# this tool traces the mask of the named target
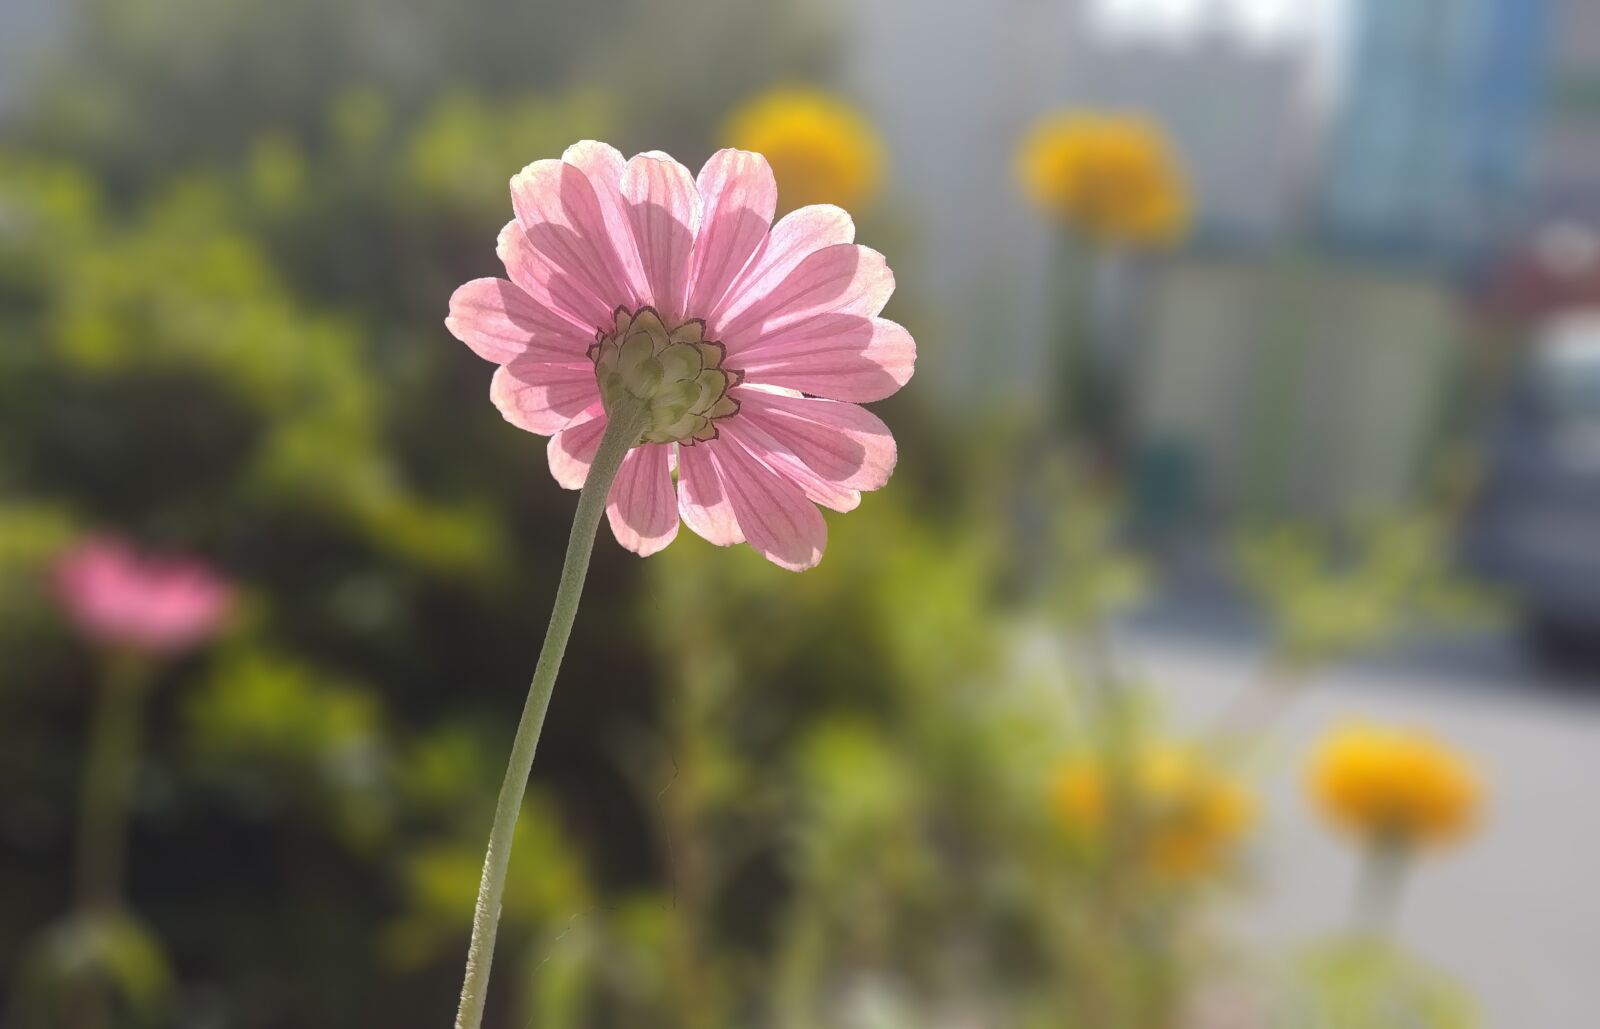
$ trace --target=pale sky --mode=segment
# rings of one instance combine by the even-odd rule
[[[1129,32],[1182,38],[1203,27],[1221,25],[1252,38],[1264,40],[1304,40],[1320,45],[1328,42],[1337,25],[1338,14],[1344,5],[1343,0],[1090,0],[1091,16],[1099,26],[1113,33]]]
[[[1086,0],[1091,26],[1109,36],[1167,39],[1177,44],[1203,30],[1220,29],[1261,45],[1303,47],[1314,69],[1313,80],[1320,94],[1329,96],[1337,87],[1344,14],[1352,0]]]

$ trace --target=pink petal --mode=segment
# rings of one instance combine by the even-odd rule
[[[878,315],[894,290],[894,277],[882,255],[869,248],[853,244],[835,244],[814,252],[802,259],[781,282],[720,325],[718,337],[732,356],[784,326],[818,314],[831,313],[872,317]]]
[[[768,384],[841,401],[870,402],[890,396],[908,381],[914,371],[916,347],[909,333],[900,325],[886,319],[827,313],[792,322],[763,336],[739,352],[739,365],[749,384]]]
[[[587,361],[570,363],[551,363],[522,355],[497,369],[491,384],[491,399],[507,420],[529,432],[546,435],[556,432],[600,399],[593,364]]]
[[[621,181],[621,193],[625,201],[646,284],[645,302],[653,304],[670,325],[682,321],[687,296],[692,248],[701,217],[701,200],[688,170],[663,153],[638,154],[628,162]]]
[[[102,643],[154,653],[172,653],[190,648],[218,632],[234,600],[234,586],[200,561],[187,557],[166,557],[141,554],[114,537],[92,536],[79,541],[56,559],[54,570],[57,589],[66,608],[84,634]]]
[[[549,288],[583,302],[575,310],[591,320],[597,308],[608,313],[618,305],[636,306],[644,284],[620,192],[621,158],[609,147],[581,144],[567,151],[579,164],[564,160],[539,160],[527,166],[511,180],[513,206],[529,247],[553,269]]]
[[[736,441],[725,436],[702,445],[714,449],[722,485],[740,527],[749,543],[768,560],[788,570],[799,571],[815,566],[820,560],[826,541],[826,524],[816,507],[799,488],[765,466]]]
[[[602,404],[597,400],[551,437],[547,447],[547,458],[552,475],[561,487],[574,490],[582,488],[587,479],[589,469],[606,427],[607,420]]]
[[[677,535],[679,523],[676,494],[669,467],[670,446],[650,444],[636,447],[624,457],[608,498],[607,514],[614,536],[623,547],[642,556],[648,556],[665,548]]]
[[[828,246],[854,242],[854,224],[847,212],[833,205],[812,205],[797,209],[778,221],[756,255],[728,289],[708,320],[711,328],[717,328],[781,284],[805,257]]]
[[[741,406],[738,414],[729,422],[748,423],[763,431],[821,478],[847,489],[870,491],[885,485],[898,458],[893,435],[879,418],[857,405],[813,398],[788,396],[742,387],[735,392]]]
[[[641,259],[633,239],[627,201],[622,195],[621,186],[627,163],[615,147],[598,141],[586,140],[569,146],[563,155],[562,160],[584,172],[594,187],[606,219],[607,231],[626,279],[636,296],[642,298],[647,287]]]
[[[514,283],[499,278],[483,278],[470,281],[457,289],[450,299],[450,313],[445,323],[449,331],[481,357],[498,364],[504,364],[521,355],[535,355],[546,360],[568,362],[582,358],[591,339],[569,321],[536,302]]]
[[[509,279],[537,302],[574,326],[579,332],[592,335],[596,328],[610,324],[614,306],[607,306],[577,279],[563,271],[537,250],[519,222],[513,219],[503,227],[497,240],[497,253],[506,268]]]
[[[716,153],[705,163],[696,181],[704,207],[704,214],[694,246],[688,310],[695,312],[713,312],[745,266],[767,238],[777,200],[777,188],[771,168],[763,155],[727,148]]]
[[[684,523],[699,536],[718,546],[728,546],[743,542],[745,538],[721,483],[721,475],[715,456],[706,444],[677,447],[679,498],[679,509]]]
[[[807,465],[787,446],[760,424],[750,419],[734,417],[719,422],[720,434],[736,441],[772,470],[799,487],[810,501],[840,512],[848,512],[860,505],[860,492],[823,478]]]

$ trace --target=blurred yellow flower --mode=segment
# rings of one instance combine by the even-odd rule
[[[1315,750],[1309,767],[1308,786],[1315,801],[1332,822],[1370,841],[1402,845],[1452,839],[1467,831],[1477,818],[1482,802],[1480,785],[1468,759],[1425,733],[1359,724],[1331,731]]]
[[[1161,127],[1141,116],[1084,112],[1062,112],[1046,116],[1036,123],[1018,151],[1018,170],[1027,195],[1040,208],[1098,241],[1136,246],[1162,246],[1177,242],[1187,230],[1191,208],[1185,176]]]
[[[855,210],[866,206],[878,188],[883,162],[881,143],[871,126],[857,111],[839,99],[817,90],[793,88],[764,93],[740,108],[728,119],[724,134],[730,146],[763,154],[771,164],[784,205],[796,207],[823,202]]]
[[[1170,745],[1154,745],[1138,753],[1131,764],[1132,782],[1128,789],[1128,825],[1148,869],[1176,879],[1201,874],[1218,868],[1255,819],[1254,799],[1241,783],[1193,749]],[[1108,762],[1100,755],[1070,757],[1058,767],[1052,785],[1052,808],[1059,822],[1072,832],[1094,837],[1106,829]]]

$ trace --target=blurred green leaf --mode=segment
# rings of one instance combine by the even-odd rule
[[[1483,621],[1493,610],[1486,598],[1457,575],[1451,557],[1449,527],[1429,511],[1367,519],[1340,535],[1292,525],[1245,537],[1239,546],[1240,566],[1247,584],[1263,605],[1274,627],[1281,660],[1293,665],[1307,666],[1371,651],[1424,628]]]
[[[20,970],[11,1002],[12,1023],[32,1029],[52,1029],[79,1024],[72,1017],[93,1018],[89,1012],[98,1009],[111,1025],[150,1026],[168,1025],[176,989],[165,954],[157,940],[142,923],[123,913],[86,913],[73,916],[47,929],[34,943]]]
[[[385,781],[387,754],[382,708],[376,696],[368,690],[297,660],[241,649],[220,660],[203,686],[186,694],[184,705],[192,752],[210,776],[256,804],[277,805],[287,796],[320,808],[338,833],[357,847],[371,847],[388,832],[392,814]]]
[[[1478,1023],[1470,997],[1459,984],[1385,941],[1354,939],[1324,943],[1306,951],[1295,961],[1290,1007],[1285,1024],[1291,1029],[1473,1029]]]
[[[475,832],[470,838],[440,841],[416,847],[403,857],[401,875],[406,901],[405,913],[388,928],[384,945],[391,960],[404,967],[411,967],[434,956],[440,947],[465,946],[483,864],[483,842]],[[568,838],[550,802],[535,790],[529,792],[515,831],[507,890],[501,912],[501,926],[522,933],[549,927],[588,911],[595,902],[579,856],[571,850]]]

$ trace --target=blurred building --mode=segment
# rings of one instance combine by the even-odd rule
[[[1339,110],[1327,148],[1321,208],[1323,227],[1334,242],[1366,251],[1458,261],[1480,254],[1518,215],[1528,196],[1545,79],[1551,0],[1356,0],[1351,11]],[[1579,6],[1594,7],[1592,0],[1565,0]]]
[[[1309,148],[1314,141],[1319,119],[1308,90],[1310,65],[1302,48],[1282,41],[1251,39],[1213,23],[1188,36],[1117,36],[1099,39],[1084,52],[1074,101],[1092,107],[1143,112],[1161,124],[1171,136],[1186,169],[1193,195],[1199,243],[1255,243],[1275,238],[1295,223]]]
[[[1044,369],[1039,318],[1042,270],[1050,265],[1048,230],[1039,214],[1023,202],[1014,170],[1014,153],[1032,121],[1072,93],[1086,44],[1077,3],[1060,0],[997,0],[984,4],[913,5],[904,0],[860,0],[843,8],[850,45],[845,78],[884,136],[895,186],[888,213],[915,227],[918,268],[904,278],[927,284],[923,297],[901,293],[896,303],[916,303],[922,313],[924,346],[948,344],[937,361],[925,360],[918,373],[920,386],[968,403],[988,403],[1026,393]]]
[[[938,311],[940,339],[985,341],[982,347],[954,347],[920,372],[923,388],[941,388],[970,402],[1023,393],[1036,386],[1046,365],[1042,348],[1057,335],[1042,321],[1053,265],[1049,224],[1023,201],[1013,171],[1014,152],[1033,120],[1055,108],[1091,106],[1143,111],[1168,128],[1191,178],[1200,237],[1205,241],[1263,241],[1292,223],[1302,194],[1304,156],[1317,121],[1308,107],[1309,34],[1254,30],[1201,3],[1178,25],[1142,18],[1106,20],[1100,0],[1017,0],[912,7],[903,0],[862,0],[846,7],[851,45],[846,78],[884,134],[893,167],[896,207],[914,219],[925,266],[917,271],[935,289],[925,309]]]
[[[1600,4],[1592,0],[1552,0],[1549,87],[1536,155],[1534,216],[1538,218],[1576,219],[1600,226]]]
[[[1461,314],[1450,289],[1435,276],[1309,254],[1283,255],[1269,262],[1249,256],[1196,256],[1170,265],[1151,299],[1149,344],[1133,400],[1140,437],[1141,504],[1161,507],[1144,513],[1158,522],[1191,523],[1245,517],[1326,516],[1390,508],[1409,497],[1439,432],[1443,382],[1460,354]]]
[[[40,69],[39,54],[60,36],[67,20],[65,5],[55,0],[7,0],[0,22],[0,116],[13,114],[21,108],[25,90]]]

